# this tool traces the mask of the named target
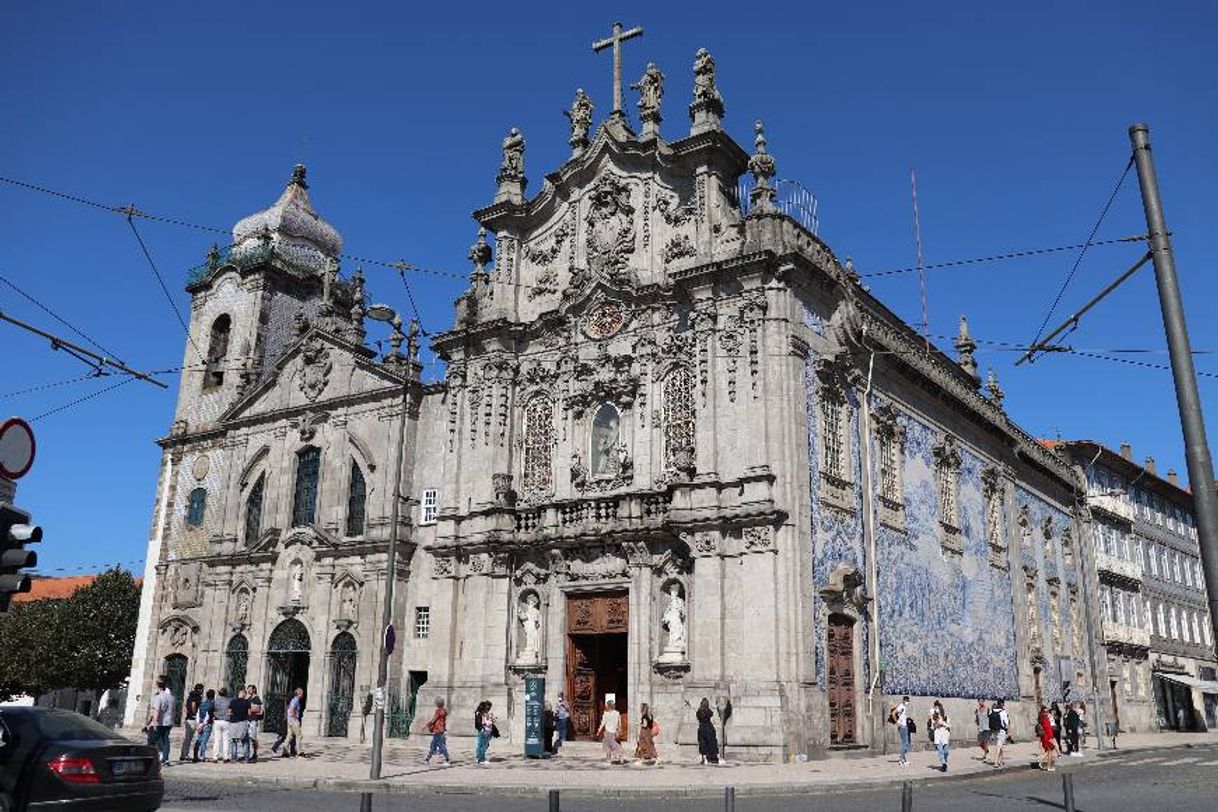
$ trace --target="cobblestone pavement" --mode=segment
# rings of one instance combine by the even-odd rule
[[[1100,759],[1065,759],[1056,775],[1029,768],[978,775],[968,781],[939,781],[914,787],[912,808],[917,812],[949,812],[960,811],[1013,812],[1064,808],[1062,776],[1072,776],[1077,812],[1144,812],[1149,809],[1177,812],[1214,812],[1218,795],[1218,745],[1199,745],[1189,748],[1129,751]],[[169,778],[163,812],[235,811],[296,812],[355,812],[361,808],[361,795],[352,793],[235,785],[227,781],[182,781]],[[741,794],[736,800],[735,812],[804,812],[832,809],[836,812],[880,812],[900,809],[901,787],[892,785],[833,788],[794,785],[778,793],[763,795]],[[372,811],[381,812],[542,812],[549,809],[548,798],[540,790],[530,796],[506,797],[478,792],[477,785],[440,791],[421,789],[408,795],[378,793],[369,797]],[[656,812],[656,798],[599,798],[565,791],[560,794],[560,812]],[[709,797],[664,799],[662,812],[718,812],[726,807],[722,789]],[[601,781],[631,780],[635,772],[601,774]]]

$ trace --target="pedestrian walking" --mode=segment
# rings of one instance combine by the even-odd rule
[[[497,733],[496,719],[492,712],[492,703],[484,700],[477,707],[475,711],[475,728],[477,736],[475,755],[475,763],[480,765],[488,763],[488,751],[491,740]]]
[[[183,738],[179,758],[180,763],[190,760],[193,754],[193,743],[196,733],[197,719],[199,706],[202,700],[204,686],[197,683],[188,694],[184,703],[183,732]]]
[[[1004,747],[1007,741],[1009,726],[1009,715],[1005,708],[1005,703],[1004,699],[997,699],[990,711],[989,718],[989,726],[992,734],[991,747],[994,757],[992,762],[995,767],[1005,766]]]
[[[697,734],[699,751],[702,764],[719,764],[719,746],[713,721],[714,713],[710,706],[708,698],[703,697],[695,714],[698,724]]]
[[[604,748],[606,760],[616,764],[621,762],[621,744],[617,737],[621,720],[620,712],[616,710],[614,700],[609,700],[603,713],[597,735],[601,738]]]
[[[1079,754],[1086,746],[1086,740],[1089,730],[1085,701],[1081,700],[1078,703],[1079,729]]]
[[[302,720],[305,709],[304,692],[303,687],[297,687],[288,702],[285,713],[286,721],[286,746],[284,752],[285,757],[295,757],[303,754],[302,727]]]
[[[1077,757],[1082,755],[1079,749],[1080,718],[1078,707],[1078,702],[1071,702],[1068,707],[1064,721],[1066,733],[1066,751],[1069,755]]]
[[[977,707],[975,711],[975,717],[977,729],[977,742],[981,752],[979,760],[983,762],[987,762],[991,737],[991,733],[989,723],[989,710],[985,699],[979,699]]]
[[[251,749],[251,755],[249,761],[253,763],[258,761],[258,738],[261,728],[261,723],[264,716],[264,705],[256,686],[251,684],[247,686],[246,692],[249,703],[248,718],[248,737]]]
[[[909,713],[909,696],[903,696],[902,701],[889,711],[889,722],[896,726],[900,744],[898,763],[901,766],[905,766],[909,763],[907,758],[911,743],[911,735],[915,730],[912,718]]]
[[[1053,735],[1057,752],[1062,752],[1063,718],[1061,707],[1059,702],[1053,702],[1050,711],[1050,719],[1053,730]]]
[[[229,704],[228,717],[228,727],[230,743],[229,757],[232,762],[243,761],[248,763],[250,755],[249,737],[249,713],[250,703],[245,689],[241,689]],[[241,759],[238,758],[239,745],[241,750]]]
[[[570,707],[563,692],[559,692],[557,701],[555,707],[555,722],[557,733],[555,752],[561,747],[562,743],[568,739],[569,733]]]
[[[435,702],[435,710],[431,719],[426,726],[426,730],[432,735],[428,753],[425,759],[425,763],[430,763],[432,756],[438,754],[442,756],[444,766],[449,766],[451,762],[446,743],[446,725],[447,713],[445,707],[445,701],[443,697],[436,697]]]
[[[556,720],[552,704],[548,700],[544,703],[542,720],[543,724],[543,745],[544,757],[552,757],[555,753],[554,737]]]
[[[653,764],[658,762],[658,755],[655,747],[654,738],[658,731],[658,727],[647,703],[642,703],[639,720],[639,732],[636,746],[635,759],[636,764],[648,763]]]
[[[1053,733],[1051,717],[1048,707],[1042,704],[1038,720],[1038,735],[1042,751],[1040,759],[1039,766],[1042,770],[1055,771],[1056,747]]]
[[[941,772],[946,772],[948,768],[948,762],[950,747],[950,721],[947,713],[940,700],[936,700],[934,704],[931,719],[931,724],[933,740],[940,762],[939,768]]]
[[[212,735],[213,740],[212,762],[228,761],[229,753],[229,740],[228,711],[231,700],[226,686],[219,689],[214,702],[214,727]]]
[[[208,689],[202,702],[200,703],[196,721],[196,731],[197,735],[193,752],[193,762],[198,763],[200,759],[207,760],[207,747],[213,730],[215,702],[215,693],[214,689]]]
[[[175,700],[167,685],[165,676],[159,676],[155,681],[156,689],[150,699],[149,712],[146,728],[148,744],[159,748],[161,765],[170,764],[170,733],[174,722]]]

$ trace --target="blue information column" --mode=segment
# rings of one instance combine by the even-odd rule
[[[545,681],[544,677],[530,677],[525,678],[524,726],[525,756],[531,758],[542,758],[544,751],[544,709]]]

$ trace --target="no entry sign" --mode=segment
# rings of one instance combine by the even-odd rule
[[[25,475],[32,468],[36,446],[33,432],[29,425],[22,418],[12,417],[0,422],[0,476],[10,480],[15,480]]]

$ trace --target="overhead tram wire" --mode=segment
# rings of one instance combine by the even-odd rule
[[[127,222],[141,249],[168,303],[187,336],[188,341],[199,357],[201,363],[206,363],[205,357],[195,342],[188,325],[173,298],[147,247],[134,222],[133,218],[138,211],[133,205],[128,205],[124,211]]]
[[[1039,344],[1044,331],[1083,260],[1105,218],[1121,189],[1134,163],[1134,159],[1132,155],[1128,160],[1119,178],[1098,217],[1071,268],[1059,289],[1049,309],[1041,323],[1031,344],[1034,348]]]
[[[924,271],[1009,260],[1080,249],[1089,243],[1018,250],[990,256],[953,260],[924,265]],[[0,181],[24,189],[39,192],[70,201],[116,213],[126,215],[127,207],[114,206],[34,184],[0,176]],[[133,217],[220,234],[229,234],[231,230],[157,215],[137,209],[130,213]],[[469,282],[469,274],[419,266],[408,262],[406,269],[412,272]],[[403,271],[401,263],[382,260],[345,253],[339,256],[358,264],[370,265]],[[1144,242],[1148,239],[1145,234],[1124,237],[1090,241],[1089,245],[1093,247],[1132,242]],[[873,278],[917,272],[920,268],[913,266],[859,274],[863,278]],[[536,285],[513,281],[497,283],[524,289],[536,289]]]
[[[4,393],[0,393],[0,400],[6,399],[75,383],[92,380],[109,375],[109,373],[99,373],[96,372],[59,381],[51,382]]]
[[[113,358],[121,363],[125,363],[117,354],[105,347],[88,335],[60,316],[30,294],[21,288],[4,275],[0,273],[0,281],[11,288],[24,298],[30,302],[81,338],[98,349],[103,353]]]
[[[30,422],[35,422],[47,417],[64,411],[95,398],[101,395],[126,385],[137,379],[133,377],[126,377],[121,380],[111,385],[74,400],[62,405],[49,410],[31,418]]]

